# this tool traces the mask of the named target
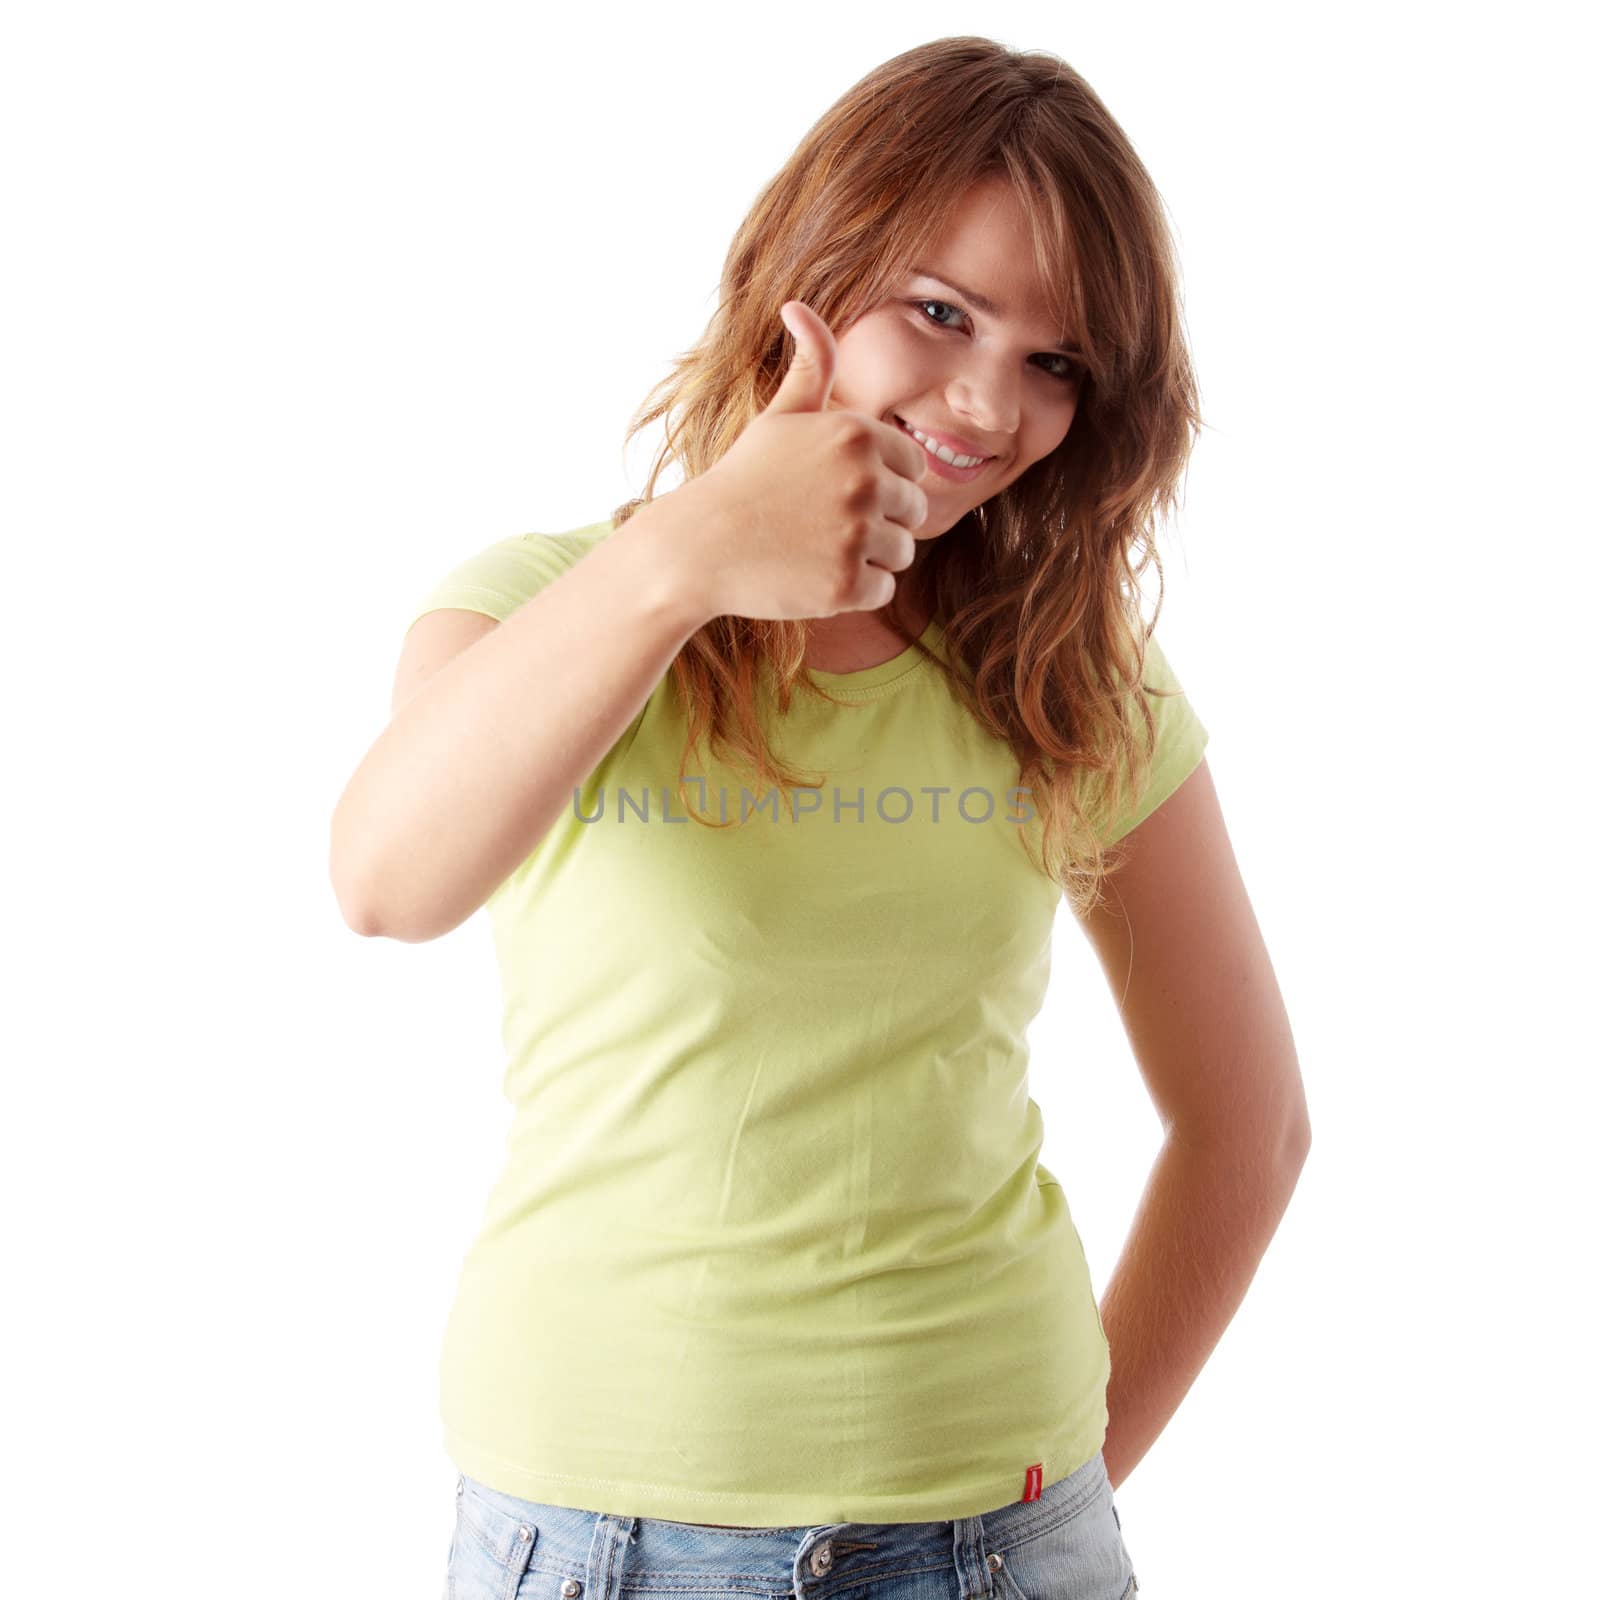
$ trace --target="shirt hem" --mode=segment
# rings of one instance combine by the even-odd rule
[[[1027,1465],[1001,1477],[976,1481],[959,1489],[877,1495],[853,1495],[844,1500],[828,1494],[737,1494],[534,1471],[507,1461],[445,1427],[444,1451],[461,1473],[504,1494],[531,1502],[596,1513],[698,1523],[722,1523],[755,1528],[800,1528],[845,1523],[938,1522],[993,1512],[1021,1500]],[[1081,1467],[1104,1446],[1104,1420],[1096,1431],[1079,1433],[1042,1458],[1041,1491]]]

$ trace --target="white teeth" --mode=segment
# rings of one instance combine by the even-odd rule
[[[902,426],[923,445],[926,450],[948,464],[963,468],[977,465],[988,458],[959,455],[942,445],[937,444],[912,426],[902,422]]]

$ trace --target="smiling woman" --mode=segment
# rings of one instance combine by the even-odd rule
[[[677,690],[712,740],[727,741],[763,779],[799,783],[765,740],[741,661],[772,661],[785,693],[821,643],[844,659],[888,659],[936,616],[975,686],[970,709],[1013,749],[1040,810],[1042,861],[1080,911],[1096,903],[1107,869],[1101,827],[1142,790],[1153,749],[1153,727],[1140,701],[1106,691],[1138,683],[1152,625],[1143,622],[1139,581],[1149,568],[1162,579],[1155,528],[1176,506],[1178,484],[1200,425],[1196,386],[1181,328],[1174,254],[1158,195],[1117,123],[1081,77],[1043,52],[1008,52],[1002,91],[990,41],[953,38],[889,61],[827,111],[758,198],[725,259],[721,303],[704,336],[634,416],[630,435],[665,415],[671,422],[643,495],[616,510],[619,525],[653,502],[660,473],[676,462],[691,486],[728,456],[800,351],[766,308],[796,300],[817,315],[835,345],[833,383],[822,404],[930,440],[910,564],[886,605],[793,622],[778,614],[713,619],[697,631],[671,667]]]
[[[979,1576],[1014,1600],[1125,1600],[1137,1587],[1112,1493],[1170,1416],[1263,1249],[1307,1137],[1292,1046],[1203,760],[1208,736],[1145,620],[1139,582],[1192,443],[1197,411],[1159,195],[1121,129],[1081,77],[1057,57],[963,36],[911,49],[867,74],[808,132],[736,231],[712,324],[632,423],[668,422],[644,495],[585,527],[494,541],[448,570],[410,615],[391,722],[340,801],[334,853],[354,925],[405,939],[431,939],[485,906],[502,970],[506,1089],[516,1120],[449,1318],[439,1371],[446,1446],[459,1471],[453,1592],[510,1595],[535,1570],[599,1588],[684,1571],[779,1598],[834,1576],[886,1600],[936,1600]],[[1159,1236],[1137,1233],[1101,1312],[1063,1185],[1041,1162],[1043,1119],[1028,1091],[1028,1030],[1044,998],[1063,895],[1095,945],[1165,1122]]]
[[[1051,286],[1033,256],[1028,208],[1009,180],[994,178],[975,183],[949,207],[942,230],[927,253],[938,269],[918,267],[909,280],[967,284],[966,299],[987,309],[976,315],[946,301],[893,296],[856,318],[836,337],[837,365],[830,406],[894,420],[933,444],[929,469],[937,482],[971,490],[934,496],[930,521],[917,531],[921,539],[951,528],[961,516],[999,493],[1061,445],[1071,428],[1079,400],[1079,363],[1059,349]],[[929,315],[930,306],[956,314],[950,319]]]

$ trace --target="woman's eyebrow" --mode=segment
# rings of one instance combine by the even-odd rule
[[[911,267],[911,272],[915,275],[928,278],[966,299],[979,311],[998,320],[1003,320],[1005,313],[994,301],[923,267]],[[1081,350],[1075,345],[1062,344],[1052,347],[1056,352],[1081,356]]]

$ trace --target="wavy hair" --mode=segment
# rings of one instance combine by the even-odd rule
[[[1058,882],[1079,914],[1093,907],[1118,859],[1100,834],[1141,793],[1156,740],[1143,664],[1165,587],[1154,527],[1177,507],[1178,485],[1203,422],[1183,328],[1176,255],[1158,192],[1124,132],[1081,75],[1052,53],[1012,50],[988,38],[960,35],[911,48],[866,74],[821,117],[758,196],[733,238],[721,275],[719,304],[699,341],[681,356],[632,417],[624,443],[662,416],[667,430],[644,492],[612,513],[618,526],[654,499],[662,470],[676,462],[687,481],[711,469],[773,397],[794,355],[794,341],[777,312],[788,299],[804,300],[831,328],[843,329],[882,301],[943,228],[951,198],[988,179],[1007,179],[1027,204],[1039,277],[1052,290],[1059,326],[1073,330],[1084,368],[1074,420],[1062,444],[920,551],[917,567],[956,668],[934,657],[961,703],[1015,754],[1043,834],[1036,865]],[[698,741],[754,771],[759,792],[808,782],[776,758],[759,723],[760,672],[770,666],[784,712],[797,683],[824,694],[803,672],[807,623],[719,615],[689,638],[669,669],[689,724],[678,794],[697,821],[685,791],[685,767]],[[1140,578],[1152,564],[1159,582],[1153,615],[1142,622]],[[902,584],[883,615],[894,631],[920,650],[900,608]]]

